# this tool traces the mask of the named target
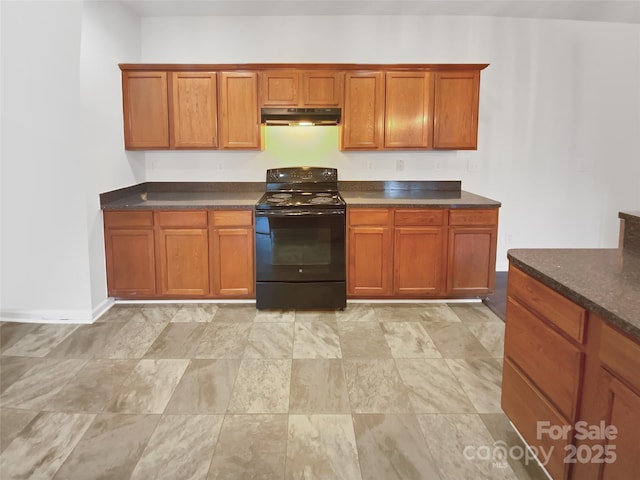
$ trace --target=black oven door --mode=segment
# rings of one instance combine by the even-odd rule
[[[345,250],[346,209],[327,209],[309,210],[302,208],[256,211],[256,282],[311,282],[346,281]]]

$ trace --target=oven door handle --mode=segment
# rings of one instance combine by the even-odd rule
[[[288,209],[268,210],[264,211],[256,210],[256,216],[284,217],[295,216],[304,216],[337,215],[346,215],[346,209],[302,209],[296,208],[294,209]]]

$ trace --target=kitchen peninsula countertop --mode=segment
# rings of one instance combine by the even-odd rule
[[[148,182],[100,194],[101,209],[106,210],[224,208],[252,208],[263,194],[266,188],[264,182]],[[500,208],[500,202],[462,190],[460,181],[339,181],[339,190],[348,206],[366,207],[439,208]]]
[[[604,319],[634,337],[636,341],[640,341],[640,254],[626,249],[510,249],[507,255],[512,264],[525,272],[583,307],[596,313]]]

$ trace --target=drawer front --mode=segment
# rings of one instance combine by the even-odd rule
[[[392,218],[392,212],[390,209],[382,208],[376,208],[374,209],[348,209],[349,224],[350,226],[365,225],[377,225],[388,226]]]
[[[443,221],[446,210],[397,209],[396,208],[394,216],[396,226],[439,226],[443,224]]]
[[[106,227],[149,227],[153,226],[153,211],[104,211],[104,222]]]
[[[584,344],[584,337],[586,317],[586,310],[560,294],[511,265],[508,275],[508,295],[513,297],[526,306],[539,314],[569,336],[579,342]]]
[[[449,224],[453,226],[476,225],[497,225],[498,221],[498,208],[494,209],[470,209],[450,210],[449,217]]]
[[[602,323],[600,350],[600,361],[613,371],[630,385],[638,391],[640,391],[640,344],[631,339],[613,327],[603,320],[599,319]]]
[[[189,211],[177,210],[175,211],[161,211],[155,212],[157,224],[162,227],[207,227],[207,211]]]
[[[250,210],[215,210],[211,212],[212,222],[214,227],[246,226],[252,226],[253,222],[254,212]]]
[[[505,354],[525,372],[530,379],[558,409],[567,419],[574,420],[576,416],[578,395],[580,384],[582,360],[583,354],[568,340],[554,330],[524,307],[509,297],[507,303],[507,309],[505,339]]]
[[[545,467],[552,478],[557,480],[567,478],[567,468],[569,464],[565,462],[566,451],[565,447],[572,442],[570,432],[565,440],[562,435],[552,437],[541,429],[543,425],[558,427],[571,427],[572,423],[565,420],[539,393],[514,364],[505,358],[503,369],[502,406],[505,413],[529,445],[536,447],[537,451],[551,452]],[[540,461],[543,462],[544,458],[539,456]]]

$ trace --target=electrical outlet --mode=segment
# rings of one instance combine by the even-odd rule
[[[469,159],[468,162],[468,171],[472,172],[481,170],[480,169],[480,162],[476,159]]]
[[[513,237],[512,233],[509,232],[505,234],[505,243],[507,246],[511,245],[513,241]]]
[[[404,160],[399,159],[399,160],[396,161],[396,170],[399,171],[403,171],[405,166]]]
[[[373,169],[373,162],[371,161],[367,161],[367,169]]]
[[[222,162],[218,162],[217,167],[218,170],[223,170],[224,168],[224,166]]]
[[[442,160],[438,159],[434,160],[434,169],[438,171],[441,170],[442,170]]]

